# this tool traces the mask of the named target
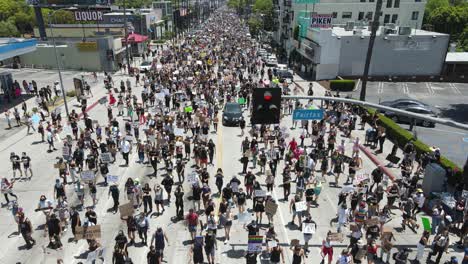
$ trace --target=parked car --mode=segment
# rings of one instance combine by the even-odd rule
[[[288,68],[287,64],[277,64],[276,70],[283,70],[287,71],[288,69]]]
[[[140,72],[144,72],[149,71],[152,67],[152,62],[146,61],[144,61],[139,67]]]
[[[403,108],[410,106],[420,106],[428,108],[430,108],[430,106],[420,101],[413,99],[407,98],[403,98],[405,99],[399,99],[390,101],[386,101],[379,103],[382,105],[400,109]]]
[[[424,106],[418,105],[408,105],[405,107],[398,107],[398,109],[404,110],[410,112],[429,116],[433,117],[437,117],[437,114],[429,108]],[[411,123],[413,119],[413,118],[395,113],[390,111],[386,111],[384,114],[395,122],[400,123]],[[435,123],[430,121],[419,119],[415,119],[415,125],[421,125],[425,127],[435,127]]]
[[[223,112],[222,120],[222,124],[225,126],[230,125],[238,125],[239,121],[243,119],[241,106],[237,103],[226,103]]]
[[[266,66],[275,67],[279,64],[278,63],[276,56],[272,55],[268,57],[265,62],[266,64]]]

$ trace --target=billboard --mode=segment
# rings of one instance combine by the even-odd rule
[[[332,27],[332,21],[333,15],[331,14],[312,14],[310,22],[310,27],[315,28],[328,28]]]

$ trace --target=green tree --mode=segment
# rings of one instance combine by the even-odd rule
[[[425,8],[425,12],[430,14],[431,13],[436,9],[442,7],[446,7],[450,5],[448,0],[428,0],[428,1]]]
[[[458,39],[457,48],[457,50],[462,51],[468,52],[468,26],[466,26],[464,30],[460,35]]]
[[[255,0],[253,8],[255,12],[259,13],[268,14],[272,12],[273,10],[273,4],[272,0]]]
[[[14,23],[12,23],[9,21],[0,21],[0,37],[18,37],[20,34]]]
[[[249,25],[250,34],[253,36],[257,36],[262,25],[262,21],[257,17],[252,17],[247,21],[248,27]]]
[[[126,8],[141,8],[150,7],[152,4],[152,0],[126,0]],[[116,3],[117,6],[123,7],[123,0],[117,0]]]
[[[12,17],[16,26],[20,33],[25,34],[23,33],[31,32],[33,31],[33,27],[35,23],[35,19],[33,15],[22,12],[18,12],[15,16]]]
[[[464,30],[464,26],[468,24],[468,8],[460,6],[445,6],[434,9],[428,17],[428,22],[433,25],[435,31],[440,32],[447,33],[451,35],[455,38]]]

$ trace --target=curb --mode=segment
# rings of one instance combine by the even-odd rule
[[[374,164],[378,166],[380,165],[383,172],[393,181],[395,181],[396,177],[378,158],[377,156],[372,153],[371,152],[368,148],[360,144],[359,146],[360,150],[364,152],[364,153]]]

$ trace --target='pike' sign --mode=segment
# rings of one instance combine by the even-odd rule
[[[312,14],[311,17],[311,22],[310,27],[313,28],[330,28],[332,25],[332,21],[333,15],[331,14]]]

